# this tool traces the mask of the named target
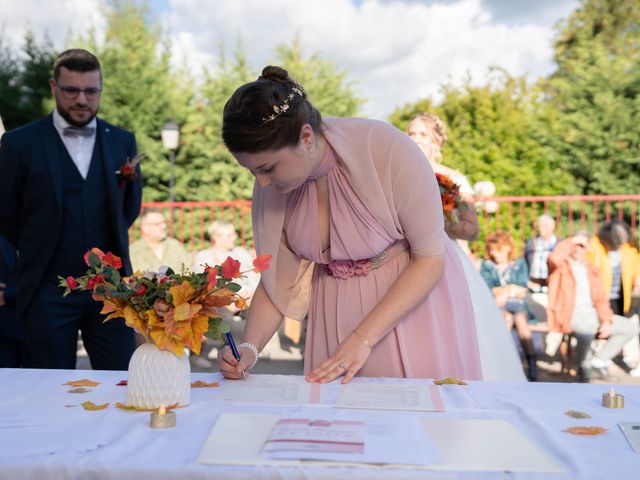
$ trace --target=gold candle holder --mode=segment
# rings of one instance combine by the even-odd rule
[[[165,405],[161,405],[157,411],[152,411],[150,419],[150,424],[151,428],[171,428],[176,426],[176,413],[171,411],[166,411]]]
[[[602,406],[609,408],[624,408],[624,396],[620,394],[616,394],[613,388],[611,388],[610,392],[602,395]]]

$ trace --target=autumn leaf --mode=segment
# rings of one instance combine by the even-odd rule
[[[140,333],[144,335],[146,329],[146,325],[144,320],[133,307],[128,305],[124,307],[123,313],[124,311],[125,324]]]
[[[68,392],[66,393],[78,394],[91,392],[91,390],[87,388],[81,387],[76,387],[66,391]]]
[[[62,385],[65,385],[77,387],[94,387],[100,384],[100,382],[96,382],[88,379],[80,379],[82,380],[70,381],[66,382],[66,383]]]
[[[121,258],[117,256],[110,252],[107,253],[103,255],[102,261],[105,266],[110,266],[115,268],[118,269],[122,268],[122,262]]]
[[[574,427],[570,427],[562,431],[569,433],[577,435],[593,436],[602,434],[608,431],[606,428],[595,426],[578,426]]]
[[[184,350],[181,343],[176,342],[171,335],[167,334],[163,328],[152,328],[149,333],[153,341],[160,350],[167,350],[172,352],[181,358],[184,354]]]
[[[126,380],[122,380],[115,385],[117,386],[126,386],[128,385],[128,381]]]
[[[79,405],[73,404],[65,404],[64,407],[67,408],[71,408],[76,407]]]
[[[104,410],[105,409],[109,406],[109,403],[104,404],[100,405],[94,404],[94,403],[90,401],[86,401],[81,404],[85,410],[90,411]]]
[[[185,280],[182,284],[175,286],[171,287],[169,290],[171,294],[173,306],[177,306],[190,301],[196,292],[194,288]]]
[[[437,385],[467,385],[467,383],[461,380],[451,377],[445,377],[444,379],[438,380],[434,380],[433,383]]]
[[[221,385],[217,382],[208,383],[200,380],[197,381],[191,383],[191,388],[213,388],[218,387]]]
[[[237,278],[241,276],[240,268],[241,266],[240,262],[228,256],[221,266],[222,270],[222,276],[225,278]]]
[[[272,258],[272,255],[261,255],[254,259],[253,261],[254,271],[258,273],[260,273],[268,269],[269,268],[269,264]]]
[[[563,413],[568,416],[574,418],[579,419],[592,418],[590,417],[592,416],[587,413],[579,411],[573,410],[569,410]]]

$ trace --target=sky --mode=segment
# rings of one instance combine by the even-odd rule
[[[579,4],[579,0],[149,0],[151,18],[159,23],[172,43],[176,65],[185,60],[197,75],[204,65],[214,72],[221,47],[230,52],[241,39],[250,66],[258,73],[263,66],[275,62],[275,47],[299,36],[305,55],[318,54],[346,72],[355,89],[366,101],[362,110],[364,117],[385,118],[397,107],[427,97],[439,100],[443,83],[459,83],[469,76],[474,84],[486,83],[489,67],[500,66],[513,75],[525,75],[532,81],[553,71],[553,51],[554,25],[569,15]],[[85,32],[90,28],[103,29],[105,23],[103,13],[110,5],[110,0],[58,0],[54,2],[38,0],[0,0],[0,31],[3,38],[17,49],[22,45],[25,33],[30,27],[40,40],[45,31],[57,49],[63,49],[72,35]]]

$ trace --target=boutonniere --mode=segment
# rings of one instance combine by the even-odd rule
[[[127,158],[127,161],[122,165],[120,169],[115,172],[119,179],[121,188],[123,186],[125,181],[131,181],[135,180],[137,176],[136,167],[146,156],[143,154],[138,154],[131,159]]]

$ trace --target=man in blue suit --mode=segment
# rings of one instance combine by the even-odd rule
[[[78,330],[81,334],[94,369],[125,370],[134,348],[134,335],[121,318],[103,323],[104,317],[99,314],[101,305],[93,300],[89,292],[75,293],[63,299],[57,276],[82,276],[87,268],[83,261],[84,252],[93,247],[114,253],[123,259],[122,274],[131,274],[128,246],[128,230],[140,212],[142,183],[138,165],[134,178],[121,176],[122,167],[136,156],[135,135],[97,118],[102,88],[100,64],[94,55],[84,50],[66,50],[55,59],[50,86],[57,106],[51,115],[4,134],[0,142],[0,231],[19,251],[17,316],[25,320],[30,356],[30,367],[75,369]]]
[[[28,351],[24,324],[18,322],[16,315],[17,285],[17,275],[18,261],[16,249],[0,234],[0,368],[15,368],[27,366]]]

